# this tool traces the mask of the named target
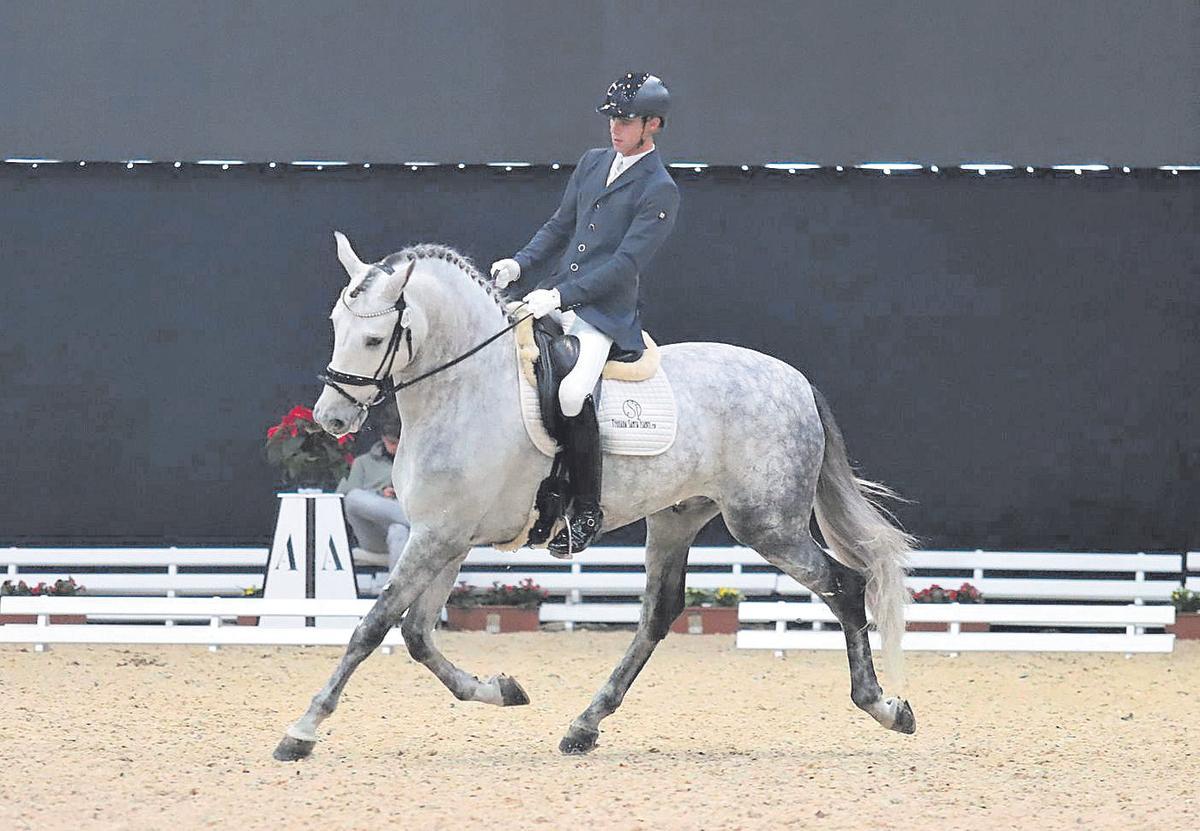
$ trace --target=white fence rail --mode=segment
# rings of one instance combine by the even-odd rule
[[[127,604],[100,604],[87,613],[92,621],[138,619],[193,622],[211,617],[204,604],[217,594],[229,602],[263,604],[262,599],[240,599],[244,589],[261,587],[267,549],[74,549],[0,548],[0,578],[34,584],[72,576],[88,587],[88,600],[143,599],[173,599],[174,603],[138,607],[157,611],[130,613]],[[1089,606],[1024,606],[1028,609],[1092,609],[1096,612],[1040,612],[1042,619],[1021,621],[1020,625],[1067,628],[1077,614],[1094,614],[1090,627],[1110,620],[1120,606],[1100,604],[1165,604],[1179,583],[1185,561],[1180,554],[1042,553],[965,551],[924,551],[915,553],[912,565],[923,573],[908,577],[908,586],[918,590],[935,583],[951,589],[969,581],[990,600],[1058,601]],[[482,588],[495,582],[514,584],[529,577],[552,594],[540,613],[542,621],[573,626],[578,623],[635,623],[640,615],[639,597],[645,590],[644,551],[639,547],[596,547],[566,562],[541,551],[498,552],[484,547],[470,552],[459,579]],[[841,648],[841,634],[826,628],[835,621],[822,602],[789,577],[778,572],[750,549],[736,547],[693,549],[686,584],[694,588],[730,587],[741,590],[750,600],[784,597],[801,603],[815,632],[783,628],[789,642],[813,645],[768,648]],[[1040,648],[1040,644],[1077,643],[1089,633],[996,633],[988,633],[992,645],[1021,643],[1023,648]],[[978,644],[977,633],[913,633],[905,640],[916,648],[942,649],[945,637],[960,634]],[[221,634],[219,642],[252,643],[268,635],[243,631],[260,627],[217,627],[232,630]],[[995,624],[1014,625],[1008,603],[986,603],[979,607],[996,616]],[[384,575],[373,569],[359,569],[359,585],[367,593],[382,584]],[[1152,637],[1161,649],[1166,636],[1143,636],[1138,629],[1163,625],[1127,620],[1123,637]],[[344,641],[349,631],[315,632],[309,628],[306,642]],[[1200,552],[1188,554],[1189,583],[1200,590]],[[761,642],[770,632],[747,630],[745,644]],[[1108,642],[1116,651],[1131,651],[1122,642],[1091,639],[1098,646]],[[263,614],[222,606],[224,615]],[[927,606],[910,606],[912,620],[926,614]],[[192,632],[176,635],[206,642],[192,627],[178,627]],[[1023,637],[1041,634],[1070,636],[1070,640]],[[752,615],[757,604],[748,601],[742,608]],[[112,636],[134,637],[134,633],[113,631]],[[142,632],[139,639],[166,637]],[[3,598],[1,609],[18,598]],[[1001,634],[1022,637],[997,640]]]
[[[907,621],[946,624],[946,632],[905,632],[902,642],[904,650],[965,651],[1166,652],[1173,651],[1174,635],[1144,632],[1146,628],[1160,628],[1175,622],[1175,609],[1170,606],[1125,605],[1111,606],[984,604],[911,604],[906,611]],[[771,603],[747,602],[738,607],[741,624],[772,623],[773,629],[741,629],[736,637],[739,648],[783,650],[845,649],[842,632],[787,628],[787,623],[837,623],[832,611],[823,605],[780,601]],[[1098,632],[1059,631],[1045,632],[962,632],[963,623],[983,623],[994,625],[1075,629],[1083,628],[1107,630]],[[878,648],[878,635],[870,633],[872,646]]]
[[[374,605],[372,600],[340,600],[233,598],[39,597],[0,597],[0,615],[35,615],[36,623],[0,625],[0,643],[33,643],[39,651],[49,644],[75,643],[92,644],[179,644],[206,645],[213,649],[223,645],[346,645],[353,629],[349,627],[289,627],[283,628],[229,625],[239,616],[340,617],[357,621]],[[199,618],[208,620],[208,626],[169,626],[151,625],[54,623],[54,616],[113,616],[125,619],[145,618],[151,621],[165,619]],[[383,645],[388,649],[403,642],[399,630],[394,628],[386,636]]]
[[[262,572],[267,560],[267,548],[158,548],[136,549],[106,548],[82,549],[33,548],[0,549],[0,580],[23,581],[30,585],[73,577],[93,595],[150,595],[239,596],[248,588],[262,588]],[[124,571],[91,571],[94,569],[124,569]]]

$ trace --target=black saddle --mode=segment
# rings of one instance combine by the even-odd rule
[[[579,343],[576,337],[564,334],[561,324],[547,316],[534,321],[533,334],[539,355],[534,365],[540,410],[544,426],[549,434],[559,444],[563,443],[562,415],[559,405],[558,391],[562,380],[568,375],[578,361],[579,353]],[[608,360],[631,363],[641,359],[644,350],[623,350],[613,344]],[[594,404],[599,405],[601,382],[599,379],[592,394]]]

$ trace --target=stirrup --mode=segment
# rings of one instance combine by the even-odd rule
[[[567,558],[578,552],[585,550],[596,538],[600,532],[603,521],[603,513],[599,506],[584,508],[581,512],[572,515],[566,525],[547,546],[550,552],[556,556]]]

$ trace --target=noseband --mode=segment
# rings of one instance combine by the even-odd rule
[[[344,290],[340,301],[357,317],[365,319],[396,313],[397,319],[382,360],[372,376],[361,376],[337,371],[330,365],[316,377],[364,413],[391,395],[451,367],[474,354],[533,315],[527,315],[514,322],[463,354],[409,381],[397,384],[392,376],[394,362],[402,340],[406,345],[409,363],[413,358],[412,330],[404,325],[407,307],[403,291],[393,307],[365,315],[355,311],[346,303]],[[360,402],[339,385],[354,386],[376,386],[376,395],[367,403]]]

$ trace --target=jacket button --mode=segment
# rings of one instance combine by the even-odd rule
[[[582,252],[586,251],[586,244],[580,243],[578,246],[578,252]]]
[[[595,210],[599,210],[601,206],[601,204],[599,201],[594,204],[594,208]]]
[[[576,272],[580,269],[578,263],[571,263],[570,265],[570,269],[572,272]]]
[[[592,223],[588,225],[589,230],[593,231],[597,228],[596,227],[594,223]]]

